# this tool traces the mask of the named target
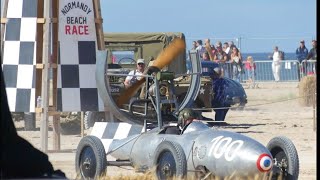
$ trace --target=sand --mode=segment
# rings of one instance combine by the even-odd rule
[[[313,107],[303,107],[299,104],[298,95],[299,95],[297,83],[266,83],[260,84],[258,89],[245,89],[248,97],[248,102],[244,110],[230,110],[226,118],[226,124],[222,125],[216,124],[217,127],[227,130],[240,133],[255,139],[265,145],[275,136],[287,136],[295,145],[299,156],[300,164],[300,169],[299,180],[316,180],[316,131],[314,131],[314,111]],[[81,137],[80,133],[75,133],[72,135],[61,135],[61,150],[58,152],[49,152],[48,155],[55,169],[59,169],[65,172],[68,178],[73,179],[76,177],[75,170],[75,152]],[[19,135],[23,137],[36,147],[40,149],[40,133],[39,128],[40,122],[37,121],[38,131],[23,131],[23,121],[15,122]],[[131,167],[119,168],[112,168],[108,167],[108,175],[129,174],[135,174]],[[53,150],[53,133],[49,130],[48,149]],[[208,117],[213,117],[215,113],[202,113]],[[85,131],[86,135],[89,132]]]

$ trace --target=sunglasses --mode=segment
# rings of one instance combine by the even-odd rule
[[[138,63],[139,66],[144,65],[144,63]]]

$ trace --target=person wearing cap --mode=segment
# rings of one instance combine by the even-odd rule
[[[129,87],[136,82],[136,81],[141,79],[144,71],[145,69],[145,60],[143,59],[138,59],[136,62],[136,69],[129,72],[129,73],[124,82],[125,87],[127,88]]]

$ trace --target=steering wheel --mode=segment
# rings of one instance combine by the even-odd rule
[[[122,60],[124,62],[128,62],[129,61],[128,65],[129,64],[136,64],[136,61],[133,59],[129,57],[125,57],[121,58],[118,62],[118,64],[128,64],[126,63],[122,63]]]

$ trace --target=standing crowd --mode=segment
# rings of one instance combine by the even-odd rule
[[[202,40],[193,41],[193,45],[192,49],[197,50],[200,57],[203,61],[212,61],[218,63],[221,71],[221,75],[227,77],[231,78],[239,82],[241,81],[241,76],[244,72],[244,68],[242,56],[239,50],[233,42],[234,41],[226,42],[222,44],[221,41],[217,41],[215,45],[214,45],[210,43],[210,39],[206,39],[204,40],[204,44],[203,46]]]
[[[256,87],[254,81],[256,74],[256,65],[254,61],[252,55],[247,57],[246,61],[244,61],[240,51],[237,47],[232,41],[221,43],[221,41],[217,41],[214,45],[210,43],[210,39],[208,38],[204,40],[204,45],[202,40],[193,41],[191,50],[197,50],[200,58],[203,61],[212,61],[218,63],[221,71],[221,76],[227,77],[232,79],[238,82],[241,82],[242,73],[244,75],[247,70],[249,87]],[[300,74],[306,75],[316,71],[314,62],[311,63],[305,60],[317,60],[317,41],[312,39],[312,48],[309,52],[305,45],[305,41],[301,39],[300,46],[295,50],[296,57],[299,62],[301,66],[298,67],[298,77],[300,82]],[[275,82],[279,82],[280,80],[281,61],[285,59],[285,53],[280,50],[278,46],[274,46],[272,54],[268,56],[272,61],[272,71]]]

